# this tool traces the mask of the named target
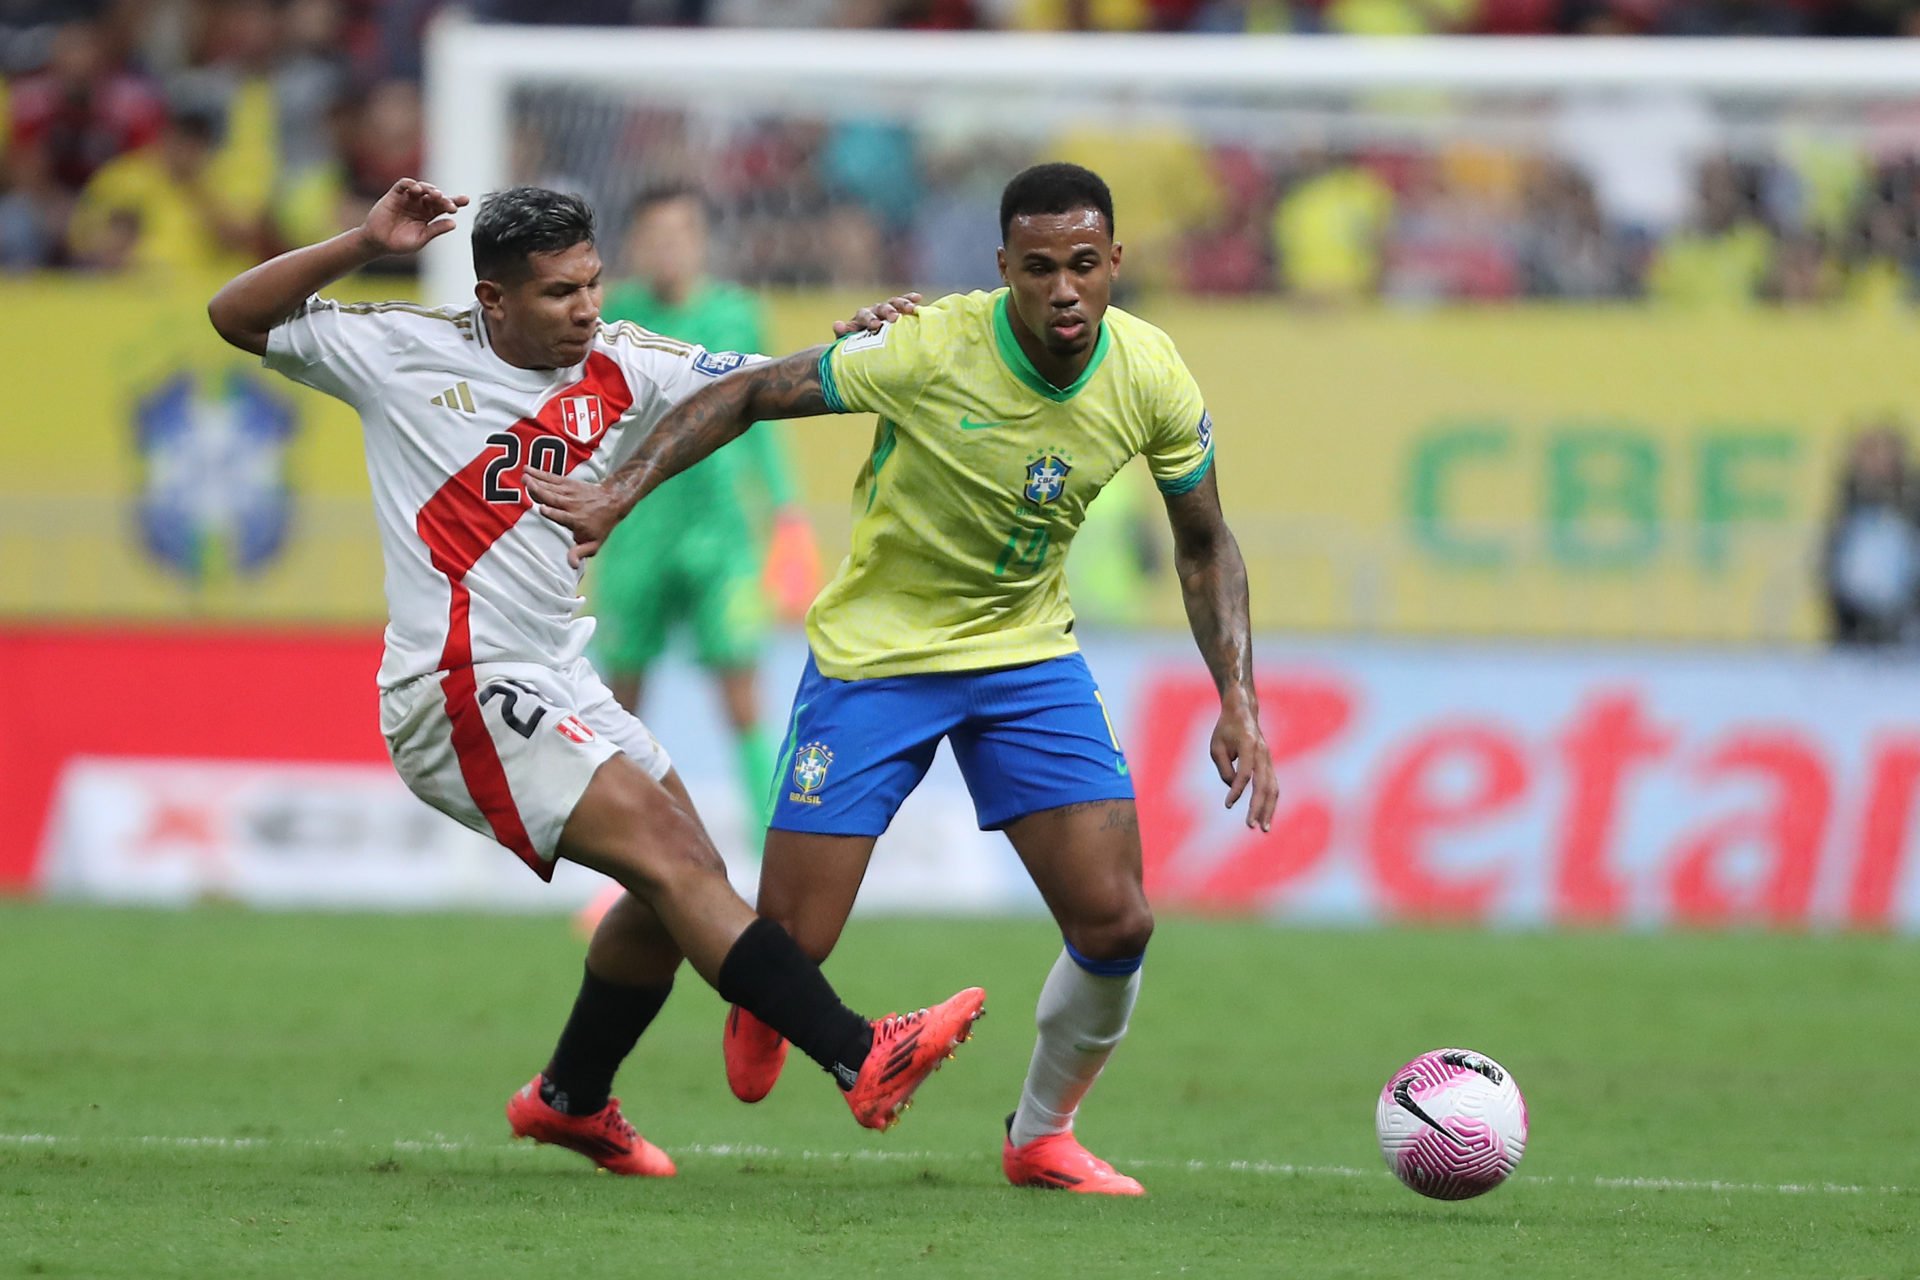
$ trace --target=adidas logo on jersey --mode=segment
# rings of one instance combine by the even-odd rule
[[[430,399],[430,404],[471,414],[477,411],[467,381],[463,381]]]

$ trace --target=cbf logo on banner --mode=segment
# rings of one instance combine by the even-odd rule
[[[145,549],[154,557],[197,584],[229,574],[256,572],[278,556],[288,535],[291,498],[286,471],[286,451],[296,423],[291,405],[252,371],[234,368],[216,372],[182,369],[136,402],[134,427],[143,472],[137,504],[139,529]]]

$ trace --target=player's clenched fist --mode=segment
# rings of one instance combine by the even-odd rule
[[[470,202],[466,195],[449,196],[433,185],[409,177],[397,181],[371,209],[361,229],[364,237],[384,253],[407,254],[416,252],[434,238],[452,229],[454,224],[450,216]]]

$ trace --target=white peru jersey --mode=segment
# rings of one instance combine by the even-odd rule
[[[710,352],[625,323],[602,325],[584,360],[568,369],[530,370],[507,364],[491,347],[479,306],[430,308],[401,303],[351,304],[314,297],[269,335],[265,366],[350,404],[361,416],[369,474],[382,545],[389,621],[379,682],[383,690],[428,673],[486,662],[530,662],[558,668],[583,655],[594,625],[581,615],[580,572],[568,565],[571,533],[536,513],[520,482],[526,465],[599,481],[620,465],[669,408],[710,380],[756,357]]]

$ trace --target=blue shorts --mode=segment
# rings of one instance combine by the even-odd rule
[[[1134,798],[1129,769],[1085,660],[1076,653],[1019,667],[845,681],[822,676],[810,655],[796,695],[773,785],[772,828],[822,834],[877,836],[885,831],[901,803],[926,774],[941,738],[947,738],[974,802],[980,829],[994,830],[1030,813],[1079,802]]]

